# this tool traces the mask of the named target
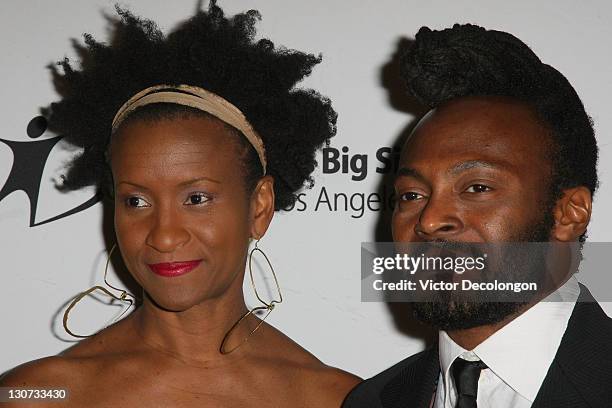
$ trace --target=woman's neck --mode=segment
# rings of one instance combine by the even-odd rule
[[[186,310],[178,312],[165,310],[161,308],[145,294],[142,306],[134,314],[135,327],[144,344],[158,352],[191,365],[208,364],[225,356],[220,351],[222,342],[227,334],[247,311],[242,291],[242,284],[238,288],[230,289],[222,296],[212,299],[208,299]],[[238,327],[231,333],[243,331],[247,328]],[[245,333],[235,333],[240,335]]]

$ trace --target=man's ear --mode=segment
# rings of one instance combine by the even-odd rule
[[[266,233],[273,216],[275,204],[274,187],[274,179],[268,175],[259,180],[251,196],[250,214],[251,226],[250,234],[252,238],[259,239]]]
[[[592,207],[592,196],[590,190],[583,186],[576,187],[563,190],[563,196],[557,201],[554,211],[555,225],[552,234],[552,238],[557,241],[566,242],[576,241],[586,230],[591,217]]]

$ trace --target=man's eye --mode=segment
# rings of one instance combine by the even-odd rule
[[[150,206],[150,204],[140,197],[133,196],[126,199],[126,205],[129,207],[139,208],[148,207]]]
[[[401,195],[400,198],[401,201],[412,201],[417,200],[424,197],[422,195],[415,192],[408,192]]]
[[[479,193],[486,192],[492,190],[491,188],[485,185],[481,184],[476,184],[469,186],[466,190],[466,192],[473,193]]]
[[[200,192],[196,193],[194,193],[190,194],[188,198],[184,203],[184,204],[189,205],[199,205],[204,203],[210,200],[210,197],[204,193]]]

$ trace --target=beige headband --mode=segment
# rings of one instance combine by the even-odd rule
[[[256,151],[263,168],[263,173],[266,174],[266,163],[265,150],[262,139],[247,120],[243,113],[234,105],[220,96],[199,87],[187,85],[172,86],[168,85],[158,85],[144,89],[133,96],[120,107],[113,120],[112,127],[113,133],[131,111],[139,107],[154,103],[172,103],[192,107],[207,112],[240,131],[252,145]]]

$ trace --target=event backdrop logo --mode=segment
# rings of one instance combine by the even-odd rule
[[[0,142],[8,146],[13,155],[13,164],[6,182],[0,190],[0,202],[10,194],[20,190],[26,193],[30,203],[30,218],[29,223],[30,227],[42,225],[71,215],[84,210],[96,204],[101,198],[97,195],[71,209],[41,221],[36,222],[36,213],[38,205],[39,192],[42,180],[42,175],[50,153],[54,146],[61,140],[63,136],[58,136],[47,139],[25,142],[7,140],[0,138]],[[27,135],[32,139],[38,139],[47,129],[47,120],[42,116],[37,116],[30,121],[27,127]]]
[[[362,218],[366,212],[380,212],[393,211],[395,203],[395,194],[389,178],[384,176],[393,176],[397,171],[399,165],[400,149],[386,146],[378,147],[372,157],[366,153],[353,153],[348,146],[343,146],[339,149],[331,146],[322,149],[321,164],[323,174],[336,174],[343,175],[350,181],[342,191],[336,191],[325,185],[316,186],[315,190],[307,190],[297,194],[297,202],[284,210],[302,212],[309,210],[315,212],[323,211],[345,213],[356,219]],[[377,174],[378,186],[367,182],[365,187],[358,187],[355,192],[355,183],[359,184],[365,181],[370,174]]]
[[[23,191],[27,195],[30,205],[30,228],[61,219],[89,208],[100,201],[100,196],[96,195],[68,210],[40,221],[36,218],[43,173],[52,149],[63,137],[55,136],[43,140],[23,141],[13,141],[0,138],[0,142],[6,145],[12,152],[14,161],[6,182],[0,189],[0,202],[14,191]],[[302,212],[309,210],[316,212],[323,211],[348,213],[351,218],[362,218],[366,212],[392,211],[395,203],[393,188],[386,183],[382,183],[377,187],[372,187],[359,191],[333,191],[325,185],[320,186],[314,191],[306,191],[299,193],[295,204],[284,210]],[[347,176],[351,182],[360,184],[371,174],[370,170],[380,176],[393,174],[397,171],[400,149],[382,146],[377,148],[371,159],[367,153],[352,153],[347,145],[340,148],[327,147],[322,150],[321,164],[323,174],[341,174]],[[42,116],[36,116],[29,123],[26,130],[29,138],[38,139],[47,129],[47,119]]]

